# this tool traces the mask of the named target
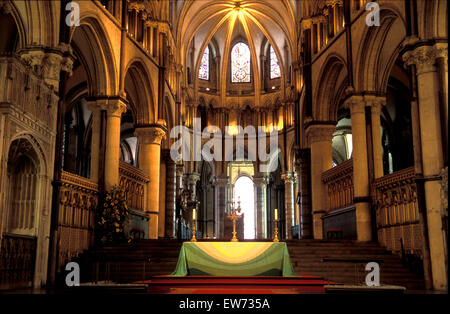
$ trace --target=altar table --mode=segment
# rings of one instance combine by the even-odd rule
[[[184,242],[181,249],[175,271],[170,276],[278,276],[292,277],[296,276],[291,263],[286,243],[282,242]]]

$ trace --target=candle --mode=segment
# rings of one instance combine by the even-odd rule
[[[193,220],[196,220],[196,210],[194,207],[193,212]]]
[[[277,208],[275,208],[275,213],[274,211],[275,216],[275,220],[278,220],[278,217]]]

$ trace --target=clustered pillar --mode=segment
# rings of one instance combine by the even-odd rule
[[[427,225],[433,286],[434,289],[447,290],[447,281],[445,232],[443,232],[441,200],[441,191],[442,187],[439,180],[441,172],[444,166],[443,150],[442,129],[447,128],[447,124],[442,123],[440,117],[442,110],[440,106],[439,95],[440,90],[438,69],[439,61],[444,63],[444,73],[447,69],[447,43],[436,43],[438,44],[420,46],[406,52],[403,56],[406,65],[414,65],[416,69],[418,98],[418,106],[420,137],[420,142],[422,150],[422,164],[425,198]],[[445,108],[446,112],[448,118],[448,108]]]
[[[266,202],[267,190],[267,186],[268,180],[266,176],[262,175],[258,175],[253,177],[254,186],[255,190],[255,196],[256,210],[255,217],[256,235],[256,239],[262,239],[267,238],[267,219],[266,215],[267,211],[266,208],[267,200]]]
[[[216,223],[215,236],[220,239],[224,237],[224,224],[225,212],[227,204],[227,192],[228,176],[216,176],[214,181],[215,189],[215,215]]]
[[[287,172],[282,175],[282,179],[284,180],[285,186],[285,221],[286,239],[292,239],[292,229],[294,218],[294,210],[295,206],[294,199],[294,184],[296,177],[295,172]],[[273,217],[270,218],[273,219]]]
[[[313,236],[312,229],[311,196],[310,163],[310,149],[306,148],[307,149],[296,149],[296,164],[295,164],[297,175],[299,195],[300,197],[298,207],[299,205],[299,232],[300,232],[299,236],[301,239],[310,238]]]
[[[170,156],[170,150],[166,150],[164,155],[166,167],[166,178],[165,215],[165,238],[175,238],[176,236],[176,180],[176,165]]]

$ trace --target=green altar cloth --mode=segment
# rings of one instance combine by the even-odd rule
[[[181,249],[175,271],[170,275],[175,276],[186,276],[191,275],[202,276],[280,276],[291,277],[296,276],[290,260],[289,254],[286,243],[281,242],[184,242]]]

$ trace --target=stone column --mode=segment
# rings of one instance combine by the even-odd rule
[[[310,238],[312,237],[312,223],[311,202],[310,157],[310,149],[296,149],[296,164],[295,164],[297,175],[297,182],[298,190],[300,195],[299,214],[299,236],[301,239]]]
[[[354,202],[356,210],[356,218],[357,240],[360,241],[372,241],[370,202],[368,162],[367,143],[366,132],[365,103],[362,96],[352,96],[347,99],[345,103],[351,112],[352,133],[353,151],[353,175],[354,197]]]
[[[147,186],[146,207],[146,211],[149,215],[149,230],[148,234],[150,239],[157,239],[158,237],[159,196],[160,164],[161,142],[167,132],[166,127],[160,124],[151,124],[144,127],[137,128],[135,132],[137,137],[139,138],[140,146],[140,168],[150,177],[150,181]]]
[[[101,109],[99,105],[95,101],[88,102],[88,107],[92,112],[92,126],[91,149],[90,172],[90,180],[98,184],[99,174],[99,167],[100,145],[100,139],[101,131],[100,127],[101,121]]]
[[[380,115],[382,106],[386,104],[386,97],[364,96],[365,101],[367,106],[370,106],[371,110],[371,116],[372,138],[372,146],[374,169],[374,179],[380,178],[384,175],[383,166],[382,146],[381,131],[381,124]]]
[[[442,57],[446,59],[447,53],[447,45],[437,44],[433,46],[420,46],[411,51],[406,52],[403,57],[406,65],[410,65],[414,64],[416,67],[418,98],[422,160],[427,226],[429,242],[433,288],[439,290],[447,290],[446,249],[442,222],[441,203],[441,185],[438,179],[441,171],[444,166],[443,157],[441,125],[441,119],[439,105],[439,84],[436,63],[437,59]]]
[[[228,180],[229,180],[228,176],[217,176],[214,178],[215,192],[215,237],[220,239],[224,237],[224,226],[225,212],[227,204],[227,190]]]
[[[292,229],[294,218],[294,210],[295,206],[294,199],[294,184],[296,177],[294,172],[287,172],[281,175],[281,179],[284,180],[285,186],[285,221],[286,239],[292,239]]]
[[[313,235],[314,239],[323,239],[323,223],[321,218],[326,212],[328,208],[326,187],[321,178],[323,172],[331,168],[332,168],[332,136],[335,131],[335,125],[325,124],[320,125],[316,124],[308,127],[306,131],[306,136],[310,147],[311,157],[311,181],[312,201]]]
[[[176,225],[175,227],[176,219],[176,167],[175,162],[171,159],[170,154],[170,150],[163,150],[163,158],[165,159],[166,169],[166,178],[165,203],[165,238],[176,238]]]
[[[119,169],[120,147],[120,136],[121,116],[126,110],[126,103],[120,97],[119,99],[107,100],[102,109],[106,109],[107,113],[106,130],[105,165],[104,177],[105,187],[106,190],[110,190],[114,185],[119,185]]]
[[[182,210],[180,205],[181,197],[181,192],[183,188],[183,181],[184,163],[180,161],[176,163],[176,211],[175,215],[176,219],[175,223],[176,227],[175,234],[176,232],[176,237],[179,238],[181,230],[181,228]]]
[[[263,239],[267,238],[267,216],[266,218],[267,211],[266,207],[267,201],[266,202],[267,188],[268,178],[265,176],[260,174],[253,177],[254,186],[255,190],[255,217],[256,235],[256,239]]]

